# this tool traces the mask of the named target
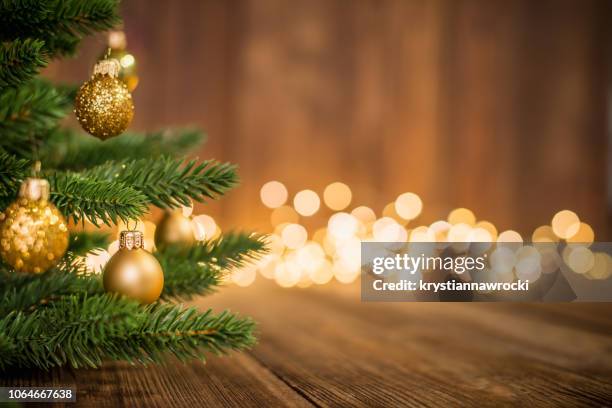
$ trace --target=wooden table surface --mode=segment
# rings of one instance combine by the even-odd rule
[[[360,303],[358,285],[343,286],[334,284],[304,289],[283,289],[266,282],[259,282],[248,288],[229,287],[212,296],[193,302],[200,308],[229,309],[254,316],[259,322],[260,342],[252,351],[221,358],[213,357],[205,364],[199,362],[184,364],[172,361],[165,366],[142,367],[113,362],[98,370],[12,371],[0,379],[4,385],[37,386],[72,385],[77,388],[77,406],[137,407],[200,406],[433,406],[612,406],[612,304],[558,304]]]

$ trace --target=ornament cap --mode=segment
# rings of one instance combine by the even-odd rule
[[[144,247],[144,243],[143,234],[141,231],[133,231],[125,230],[120,232],[119,245],[119,249],[126,249],[130,250],[135,249],[140,249]]]
[[[100,74],[105,75],[109,75],[110,77],[117,78],[119,74],[120,68],[120,64],[118,60],[113,58],[109,58],[98,62],[94,67],[93,74],[94,75]]]
[[[20,185],[19,197],[34,201],[44,201],[48,200],[49,196],[50,187],[48,181],[44,179],[38,178],[28,178]]]

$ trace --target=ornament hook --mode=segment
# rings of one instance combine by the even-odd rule
[[[136,220],[128,219],[126,222],[126,226],[127,230],[132,232],[137,230],[138,224],[138,220]],[[133,221],[134,221],[135,224],[134,224],[133,228],[130,228],[130,222]]]
[[[41,170],[41,161],[37,160],[38,161],[35,161],[32,167],[32,175],[33,177],[37,177],[40,174]]]

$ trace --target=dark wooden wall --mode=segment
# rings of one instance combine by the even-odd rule
[[[606,175],[606,99],[609,89],[610,1],[371,0],[191,0],[173,1],[129,0],[124,5],[125,26],[130,48],[140,64],[141,84],[135,93],[136,113],[134,129],[154,129],[162,126],[195,124],[207,130],[210,140],[201,154],[239,163],[243,185],[209,210],[226,226],[239,225],[266,228],[269,211],[258,202],[260,184],[273,178],[285,182],[292,192],[307,187],[320,192],[330,181],[343,180],[353,188],[355,202],[371,206],[377,211],[403,191],[415,191],[424,199],[423,223],[442,217],[453,207],[466,206],[503,229],[514,228],[525,234],[549,220],[557,210],[570,207],[595,227],[600,239],[607,237]],[[50,75],[66,79],[85,78],[104,43],[101,38],[86,42],[79,59],[51,67]]]

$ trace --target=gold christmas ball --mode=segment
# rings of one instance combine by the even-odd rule
[[[155,230],[155,243],[157,248],[162,248],[165,246],[172,244],[181,244],[187,246],[192,245],[195,241],[194,232],[191,219],[188,217],[184,216],[181,210],[170,211],[165,212]]]
[[[163,290],[164,278],[162,267],[155,257],[143,248],[143,234],[138,231],[122,231],[120,235],[120,248],[111,258],[105,266],[103,274],[103,286],[107,292],[120,294],[145,304],[152,303],[159,298]]]
[[[83,84],[77,93],[74,112],[83,129],[89,133],[103,140],[123,133],[132,121],[134,108],[131,95],[125,84],[117,78],[119,70],[119,62],[114,59],[99,62],[94,70],[94,74],[91,79]]]
[[[125,83],[129,91],[131,92],[135,90],[138,84],[139,80],[137,69],[137,62],[135,57],[127,51],[127,41],[125,33],[121,30],[111,30],[108,34],[108,48],[106,48],[100,57],[100,59],[111,58],[118,60],[120,64],[121,68],[118,75],[118,78]]]
[[[13,267],[16,271],[31,273],[41,273],[46,271],[56,264],[64,255],[68,246],[68,231],[66,222],[63,216],[53,204],[48,202],[49,190],[49,184],[45,179],[30,178],[23,183],[17,200],[9,205],[0,216],[0,254],[5,262]]]

